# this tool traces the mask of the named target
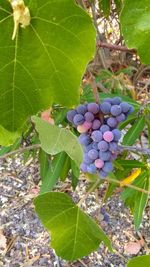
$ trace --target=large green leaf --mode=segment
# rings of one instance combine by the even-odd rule
[[[77,137],[68,130],[67,129],[58,127],[59,126],[52,125],[39,118],[33,115],[32,120],[35,124],[36,129],[39,134],[39,137],[41,144],[42,149],[47,153],[53,155],[55,155],[63,151],[64,151],[69,155],[71,159],[75,161],[75,162],[78,166],[81,164],[83,156],[83,152],[82,148],[77,139]]]
[[[58,103],[67,106],[75,105],[79,100],[79,87],[83,73],[88,62],[93,56],[95,48],[95,31],[90,17],[86,12],[76,5],[74,0],[25,0],[25,3],[29,8],[31,15],[31,24],[24,29],[20,27],[17,35],[14,41],[12,41],[13,26],[13,19],[11,5],[7,0],[1,0],[0,9],[0,124],[8,130],[13,131],[22,128],[29,116],[35,114],[40,110],[51,106],[52,103]]]
[[[141,266],[145,267],[149,267],[150,265],[150,255],[144,255],[142,256],[136,257],[132,259],[128,262],[127,267],[143,267]]]
[[[88,254],[97,249],[101,241],[104,241],[105,245],[111,249],[111,245],[109,240],[102,230],[98,226],[95,222],[73,203],[69,196],[63,193],[54,192],[50,192],[39,196],[34,200],[35,208],[37,213],[41,220],[43,224],[48,230],[51,233],[52,239],[51,243],[53,248],[55,249],[57,255],[67,260],[74,260],[84,256]]]
[[[143,1],[135,0],[133,1],[129,0],[125,0],[124,7],[121,13],[121,18],[120,16],[122,31],[123,35],[126,43],[129,48],[135,48],[137,49],[142,62],[146,64],[150,64],[150,51],[149,47],[150,37],[150,1],[148,0],[141,0]]]
[[[144,209],[147,203],[148,199],[148,194],[141,192],[137,192],[136,194],[134,210],[134,221],[135,229],[137,230],[139,227],[141,223]],[[149,186],[149,179],[145,179],[145,182],[144,180],[142,188],[146,190],[148,190]]]
[[[123,145],[129,145],[129,146],[133,145],[136,140],[140,135],[144,128],[145,124],[145,119],[143,116],[136,121],[134,123],[130,128],[125,135],[123,139]]]
[[[144,163],[137,160],[116,160],[115,162],[119,163],[123,168],[131,168],[129,169],[134,168],[141,168],[139,167],[144,168],[146,167]]]

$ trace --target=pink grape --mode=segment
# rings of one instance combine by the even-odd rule
[[[107,142],[111,142],[114,138],[114,136],[112,132],[110,131],[106,131],[103,135],[103,139]]]
[[[104,165],[104,161],[100,159],[96,159],[95,162],[95,166],[99,169],[103,167]]]
[[[89,122],[85,121],[82,125],[78,125],[77,127],[77,131],[80,133],[85,133],[91,128],[92,124],[93,123]]]

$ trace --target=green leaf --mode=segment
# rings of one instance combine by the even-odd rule
[[[41,149],[40,148],[39,156],[40,170],[40,175],[42,179],[44,179],[46,175],[50,165],[50,161],[46,152]]]
[[[65,181],[66,178],[71,167],[71,161],[70,163],[71,160],[69,156],[67,156],[64,164],[61,171],[60,177],[61,181]]]
[[[78,179],[80,174],[80,170],[79,169],[75,163],[75,162],[71,160],[71,171],[72,185],[73,189],[75,190],[78,183]]]
[[[63,193],[54,192],[50,192],[39,196],[34,200],[35,208],[37,213],[41,220],[43,224],[48,230],[51,234],[52,238],[51,245],[55,250],[57,255],[62,258],[68,260],[72,261],[87,255],[96,249],[97,249],[102,240],[111,251],[111,245],[109,240],[107,237],[97,224],[77,206],[73,203],[69,196]]]
[[[144,255],[142,256],[141,256],[133,258],[130,260],[129,261],[127,265],[127,267],[143,267],[141,266],[145,267],[149,267],[150,265],[150,255]]]
[[[40,194],[47,192],[52,190],[59,178],[65,162],[66,160],[67,154],[64,152],[60,152],[62,153],[57,154],[52,161],[51,164],[48,169],[42,182],[42,185],[40,190]]]
[[[136,138],[137,140],[143,130],[145,125],[145,118],[143,116],[136,121],[135,122],[131,128],[130,126],[130,128],[126,134],[125,135],[123,139],[123,145],[133,145],[136,140]]]
[[[111,2],[110,0],[99,0],[99,5],[100,11],[103,11],[104,15],[104,16],[108,18],[110,14]]]
[[[121,13],[120,12],[123,6],[123,0],[116,0],[114,1],[116,6],[117,12],[117,13]]]
[[[136,0],[132,1],[130,0],[126,0],[124,4],[124,7],[121,13],[121,17],[120,18],[122,31],[126,44],[129,48],[136,48],[143,64],[150,64],[150,51],[149,47],[150,37],[150,1],[148,0],[141,0],[143,1]]]
[[[16,140],[17,139],[22,135],[17,132],[11,132],[7,130],[3,127],[0,125],[0,145],[5,146],[9,146],[13,144]],[[7,117],[7,121],[9,120]]]
[[[134,214],[134,222],[135,228],[137,231],[140,226],[142,219],[143,212],[148,200],[148,194],[141,192],[137,192],[136,195],[135,199]],[[148,190],[149,186],[149,178],[146,178],[144,182],[142,188],[146,190]]]
[[[146,167],[144,163],[142,162],[137,161],[139,160],[116,160],[115,162],[119,163],[122,167],[126,169],[127,168],[145,168]]]
[[[67,129],[58,127],[59,126],[52,125],[39,118],[33,115],[32,120],[35,124],[35,127],[38,133],[39,133],[39,137],[41,144],[42,149],[47,153],[53,155],[57,154],[63,151],[64,151],[69,155],[72,160],[74,160],[78,167],[81,164],[83,156],[83,151],[81,146],[78,141],[76,136],[74,135],[68,130]]]
[[[130,115],[128,117],[124,122],[119,123],[119,127],[117,127],[121,130],[124,129],[127,125],[133,122],[137,119],[137,114],[135,114],[139,111],[136,109],[136,111],[135,111]]]
[[[19,30],[14,41],[12,41],[12,34],[14,25],[11,6],[8,1],[2,0],[0,7],[0,74],[0,122],[3,127],[12,132],[24,127],[26,121],[29,116],[35,114],[39,111],[49,107],[54,103],[58,103],[68,107],[79,103],[79,88],[82,76],[88,61],[92,59],[95,49],[95,30],[90,17],[85,11],[75,4],[75,0],[35,0],[26,0],[25,4],[30,9],[31,19],[30,25],[25,28],[19,26]]]

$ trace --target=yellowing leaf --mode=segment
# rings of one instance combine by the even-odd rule
[[[130,184],[139,176],[141,172],[141,168],[140,168],[136,170],[129,176],[122,181],[120,182],[120,186],[124,186]]]

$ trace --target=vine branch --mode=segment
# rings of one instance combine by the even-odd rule
[[[128,49],[128,48],[124,46],[111,44],[103,42],[102,43],[99,39],[99,41],[97,41],[97,47],[101,47],[110,49],[111,50],[115,50],[127,52],[134,53],[136,53],[136,49]]]
[[[4,155],[0,156],[0,161],[2,159],[6,159],[6,158],[14,155],[20,153],[24,153],[22,152],[34,149],[38,149],[42,147],[41,146],[40,144],[33,144],[35,145],[31,145],[26,147],[20,148],[16,150],[9,152]]]
[[[122,150],[127,150],[135,152],[133,151],[138,152],[139,152],[143,154],[150,155],[150,149],[137,147],[138,146],[124,146],[123,145],[119,146],[119,149]]]

